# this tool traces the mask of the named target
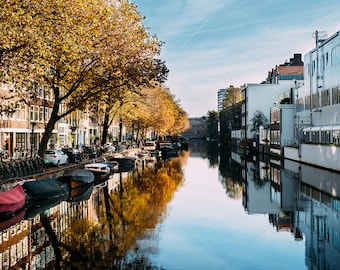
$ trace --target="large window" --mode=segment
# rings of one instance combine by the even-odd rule
[[[337,87],[333,87],[332,90],[332,105],[339,104],[340,102],[340,90],[338,85]]]
[[[331,141],[331,139],[330,132],[331,134],[330,130],[327,130],[323,131],[322,129],[321,134],[321,143],[330,143]]]
[[[25,133],[16,133],[16,146],[14,146],[18,149],[25,149]]]
[[[321,94],[321,104],[322,108],[324,106],[329,106],[330,104],[330,98],[329,89],[322,91]]]
[[[340,45],[338,45],[334,47],[331,52],[331,62],[332,66],[335,66],[340,64]]]

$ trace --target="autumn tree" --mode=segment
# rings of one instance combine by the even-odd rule
[[[32,10],[32,6],[36,6],[36,1],[0,1],[0,30],[1,34],[0,39],[0,78],[2,82],[7,82],[8,77],[5,71],[12,63],[19,51],[30,46],[32,43],[32,32],[30,30],[34,20],[38,15]],[[13,92],[13,85],[7,83],[7,86],[0,92],[0,112],[9,115],[13,114],[20,99],[15,99],[15,96]],[[13,102],[5,102],[10,100]]]
[[[232,88],[227,89],[223,102],[222,109],[219,114],[220,128],[220,134],[219,134],[221,142],[230,142],[231,138],[231,130],[235,129],[240,127],[241,123],[241,110],[242,92],[240,88],[230,87]]]
[[[152,63],[152,67],[145,76],[144,80],[135,85],[135,88],[131,83],[129,88],[124,85],[119,88],[115,88],[114,91],[107,91],[111,94],[103,95],[104,102],[103,106],[104,110],[103,117],[103,129],[101,141],[102,146],[107,140],[108,130],[114,120],[119,121],[124,119],[132,128],[132,132],[134,132],[134,127],[137,126],[137,138],[140,128],[145,128],[144,121],[141,120],[145,117],[145,112],[148,108],[145,105],[146,92],[144,94],[142,88],[151,88],[155,85],[163,83],[166,81],[169,71],[164,62],[159,59],[154,59]],[[110,85],[105,85],[106,89],[110,87]]]
[[[51,115],[46,124],[44,133],[39,146],[39,154],[43,155],[50,137],[57,121],[65,117],[75,110],[84,110],[89,101],[100,100],[102,95],[106,95],[122,87],[131,88],[149,79],[144,76],[152,70],[155,56],[159,54],[160,44],[156,37],[150,37],[142,23],[142,19],[135,7],[127,2],[111,2],[100,0],[80,1],[82,0],[54,1],[42,0],[31,5],[29,9],[34,17],[30,25],[20,33],[30,41],[30,46],[22,47],[8,62],[5,70],[5,75],[9,82],[15,85],[16,93],[25,101],[29,100],[36,94],[37,86],[44,86],[52,93],[54,99],[51,105]],[[8,19],[16,15],[14,10],[8,9]],[[8,22],[9,27],[12,22]]]
[[[227,91],[223,100],[223,108],[227,108],[228,107],[233,106],[242,101],[242,92],[240,88],[230,87],[232,88],[227,89]]]
[[[176,100],[175,96],[171,93],[170,89],[161,84],[157,84],[152,88],[144,89],[145,95],[146,97],[145,102],[146,106],[142,118],[145,124],[145,128],[150,128],[154,130],[158,137],[162,138],[168,135],[178,135],[178,133],[187,129],[189,125],[188,122],[188,118],[186,113],[181,107],[178,100]]]

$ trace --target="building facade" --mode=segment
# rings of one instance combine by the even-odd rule
[[[189,118],[189,122],[190,126],[188,130],[183,133],[183,136],[189,139],[204,139],[208,136],[207,135],[206,117],[197,117],[193,118]]]
[[[304,85],[297,89],[295,128],[297,136],[298,146],[294,148],[289,146],[285,147],[285,158],[291,159],[335,170],[340,170],[339,164],[340,160],[339,146],[340,144],[340,120],[339,116],[340,108],[340,33],[339,31],[327,39],[325,33],[316,31],[314,34],[316,47],[304,56],[305,68],[305,75]]]

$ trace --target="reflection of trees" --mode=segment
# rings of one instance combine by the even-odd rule
[[[207,150],[206,148],[207,153],[208,154],[206,154],[209,161],[209,166],[212,167],[217,167],[218,165],[218,144],[216,141],[207,144]]]
[[[183,177],[182,166],[187,156],[181,156],[165,162],[158,162],[156,169],[146,169],[140,172],[134,174],[124,181],[124,187],[121,187],[121,192],[109,193],[107,186],[102,189],[98,216],[99,221],[98,224],[91,224],[88,220],[82,219],[76,219],[72,220],[71,225],[65,235],[65,243],[64,247],[72,247],[72,249],[67,248],[67,255],[62,256],[65,269],[160,269],[153,266],[147,255],[153,252],[157,252],[157,237],[153,231],[158,223],[162,222],[162,219],[166,217],[166,210],[167,204],[171,201],[174,194],[183,181]],[[151,244],[146,251],[145,246],[141,243],[143,239],[148,239]]]
[[[235,161],[231,158],[231,149],[230,149],[226,147],[221,149],[220,156],[219,171],[221,176],[221,181],[229,197],[237,199],[240,195],[241,197],[242,189],[242,168],[240,164]]]

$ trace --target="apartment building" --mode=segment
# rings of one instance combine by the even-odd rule
[[[294,140],[293,125],[294,127],[294,106],[289,104],[294,104],[295,92],[297,86],[303,84],[304,72],[303,62],[301,60],[301,54],[294,54],[294,57],[282,64],[276,66],[269,71],[267,77],[262,83],[256,84],[246,84],[241,87],[242,91],[242,118],[241,139],[253,139],[257,140],[259,149],[271,149],[268,151],[281,155],[281,148],[283,144]],[[268,125],[260,127],[259,133],[252,130],[252,119],[257,111],[262,112],[264,116],[268,121]],[[281,117],[284,116],[284,121]],[[283,129],[282,125],[286,126]]]
[[[288,146],[284,146],[285,158],[299,161],[335,170],[339,170],[340,154],[339,150],[340,140],[340,117],[339,119],[340,106],[340,31],[327,38],[326,33],[317,31],[314,34],[316,46],[304,56],[304,84],[297,89],[295,125],[298,143],[298,147]]]
[[[10,155],[14,155],[15,150],[23,150],[27,151],[34,150],[37,148],[39,141],[44,130],[45,125],[51,114],[51,102],[53,97],[49,91],[42,87],[38,89],[35,97],[30,99],[22,98],[21,99],[16,95],[14,95],[15,90],[10,84],[2,84],[0,87],[0,93],[3,98],[2,103],[2,110],[0,116],[0,149],[7,150]],[[54,143],[57,139],[57,135],[58,128],[56,125],[51,138],[51,143]]]
[[[0,115],[0,149],[7,151],[10,157],[26,156],[30,156],[36,153],[42,136],[45,131],[45,127],[51,116],[53,97],[51,91],[44,87],[36,87],[34,97],[20,98],[15,92],[16,90],[9,84],[2,84],[0,87],[0,93],[2,100]],[[90,144],[95,142],[102,135],[102,120],[98,114],[89,112],[74,112],[65,118],[58,121],[54,128],[48,144],[49,148],[57,148],[65,146],[73,146]],[[113,139],[117,138],[120,128],[118,123],[114,122],[109,129],[109,134],[113,134]],[[127,137],[129,133],[123,126],[123,138]],[[65,109],[64,105],[60,107],[61,112]]]

